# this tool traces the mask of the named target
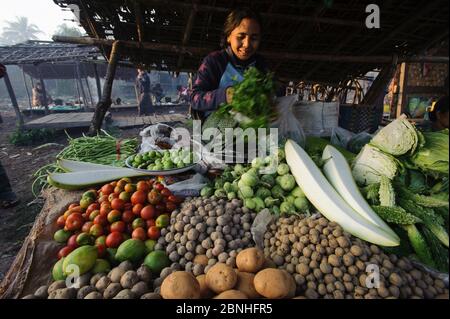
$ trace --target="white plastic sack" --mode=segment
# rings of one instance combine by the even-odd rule
[[[176,183],[172,184],[167,187],[171,192],[177,196],[186,197],[195,197],[200,195],[200,190],[207,185],[208,179],[201,174],[198,173],[189,179]]]
[[[140,149],[140,153],[144,153],[153,150],[162,150],[157,144],[157,142],[164,142],[170,145],[174,145],[175,141],[170,138],[170,136],[172,129],[169,125],[159,123],[147,127],[140,132],[139,134],[142,138]]]
[[[296,117],[293,112],[293,106],[297,101],[297,95],[292,95],[281,97],[276,99],[277,120],[270,126],[278,128],[278,136],[280,140],[289,139],[293,140],[303,147],[305,146],[306,140],[304,132],[301,124]]]

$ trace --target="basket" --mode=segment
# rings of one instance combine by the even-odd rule
[[[341,104],[339,110],[339,126],[348,130],[355,133],[359,133],[365,131],[369,133],[372,133],[376,131],[382,120],[383,113],[383,109],[375,106],[361,105],[357,105]]]

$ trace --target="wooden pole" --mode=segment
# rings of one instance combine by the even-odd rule
[[[274,59],[316,61],[354,63],[383,64],[392,64],[393,56],[363,56],[341,55],[319,54],[308,54],[289,52],[260,51],[260,54],[267,58]],[[182,54],[186,54],[205,55],[214,50],[214,48],[186,46],[182,46],[162,43],[152,43],[146,42],[140,43],[136,41],[121,41],[122,47],[155,51],[161,51],[169,53]],[[57,42],[74,43],[101,46],[113,46],[114,40],[87,38],[81,37],[76,37],[54,36],[53,40]],[[449,62],[449,56],[414,56],[412,57],[399,57],[397,61],[401,62],[447,63]]]
[[[192,30],[194,23],[197,10],[197,5],[194,5],[191,10],[186,24],[185,31],[183,35],[182,44],[182,46],[186,46],[188,43],[191,36]],[[184,55],[180,54],[177,63],[177,70],[178,70],[182,67],[184,60]]]
[[[79,84],[81,92],[83,99],[83,107],[85,111],[88,111],[87,99],[86,95],[82,81],[81,77],[80,64],[78,60],[76,63],[76,68],[77,80]]]
[[[90,87],[89,83],[88,78],[86,75],[84,78],[86,85],[87,91],[89,98],[90,105],[88,106],[93,106],[94,104],[94,103]]]
[[[95,76],[97,90],[98,100],[97,102],[100,102],[102,94],[101,86],[101,82],[99,77],[97,65],[96,63],[93,63],[94,72]]]
[[[45,110],[45,114],[49,114],[48,102],[47,97],[46,89],[43,76],[39,65],[36,65],[36,67],[40,82],[42,90],[43,97]]]
[[[29,104],[30,115],[31,115],[32,105],[32,104],[31,100],[30,95],[27,84],[26,77],[23,67],[22,70],[22,75],[23,79],[26,92]]]
[[[22,128],[24,123],[22,115],[19,108],[15,94],[11,83],[9,77],[7,70],[4,75],[4,79],[6,87],[7,90],[11,100],[14,110],[16,114],[16,122],[19,129],[20,131]]]
[[[103,93],[101,99],[97,105],[92,121],[89,131],[89,134],[93,135],[99,132],[100,130],[106,113],[110,107],[112,102],[111,99],[112,88],[116,70],[117,65],[120,55],[121,41],[114,41],[110,55],[108,66],[107,68],[105,81],[103,89]]]

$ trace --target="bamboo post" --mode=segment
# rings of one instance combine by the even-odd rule
[[[20,131],[22,128],[24,123],[22,115],[20,111],[16,97],[7,71],[6,71],[4,75],[4,79],[6,87],[7,90],[11,100],[14,110],[16,114],[16,122],[19,129]]]
[[[105,84],[104,82],[103,93],[101,99],[97,105],[92,121],[89,131],[89,134],[93,135],[100,131],[105,115],[112,103],[111,98],[112,88],[116,70],[118,61],[120,56],[120,41],[115,41],[113,44],[106,73]]]

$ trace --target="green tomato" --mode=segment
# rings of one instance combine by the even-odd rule
[[[214,191],[214,189],[213,188],[209,186],[206,186],[201,189],[200,194],[203,197],[211,197],[213,195]]]
[[[288,165],[283,163],[278,166],[277,171],[278,175],[284,175],[288,173],[289,173],[290,170]]]
[[[296,184],[295,178],[291,174],[287,174],[282,176],[281,177],[279,183],[279,184],[283,190],[288,191],[290,191],[295,188]]]
[[[264,199],[267,197],[271,196],[271,191],[268,189],[264,187],[259,187],[256,192],[255,195],[257,197]]]
[[[230,200],[237,198],[237,196],[235,192],[231,192],[227,193],[227,197],[229,201]]]
[[[156,157],[157,152],[153,150],[151,151],[149,151],[149,156],[152,160],[153,159]]]
[[[239,175],[243,175],[241,174],[245,173],[245,167],[241,164],[236,164],[234,167],[234,172],[235,172]]]
[[[224,189],[217,189],[214,193],[215,196],[219,198],[226,198],[227,196],[227,194]]]
[[[163,170],[163,168],[162,164],[156,164],[153,166],[153,170],[158,171]]]
[[[177,168],[181,168],[185,167],[185,164],[182,162],[178,162],[180,163],[176,164]]]
[[[158,158],[158,159],[155,160],[154,163],[155,164],[159,165],[162,164],[162,160]]]
[[[262,183],[268,184],[264,186],[270,187],[273,187],[275,184],[276,183],[275,178],[274,176],[269,174],[264,174],[266,175],[262,175],[261,179],[260,179]]]
[[[248,186],[253,187],[257,185],[259,181],[257,175],[249,172],[245,172],[241,177],[241,179],[240,181],[244,184]]]
[[[278,158],[279,163],[280,162],[284,160],[285,158],[285,154],[284,150],[280,148],[281,149],[276,150],[274,156],[275,154]]]
[[[280,215],[280,208],[277,206],[275,205],[271,207],[271,209],[272,213],[276,215]]]
[[[142,160],[146,162],[150,160],[150,158],[148,154],[149,153],[145,153],[144,155],[143,153]]]
[[[265,204],[263,200],[262,199],[258,197],[254,197],[253,200],[254,201],[256,206],[255,205],[255,210],[258,212],[264,209],[265,208]]]
[[[164,170],[169,170],[174,168],[174,166],[172,162],[171,161],[167,161],[163,163],[163,166]]]
[[[285,201],[293,205],[296,198],[294,197],[295,196],[289,195],[285,197]]]
[[[143,158],[141,154],[139,154],[134,158],[134,162],[138,163],[136,164],[141,164],[143,160]]]
[[[279,200],[277,199],[272,198],[274,197],[269,196],[264,199],[264,203],[267,208],[273,207],[275,204],[279,202]]]
[[[223,186],[223,188],[227,193],[235,191],[234,190],[233,185],[229,182],[225,182]]]
[[[279,185],[275,185],[272,189],[271,192],[273,197],[277,199],[283,199],[283,198],[285,194],[283,189]]]
[[[248,186],[244,186],[240,188],[240,191],[243,197],[246,198],[250,198],[254,196],[254,193],[252,188]]]
[[[290,214],[295,213],[295,209],[294,205],[291,204],[287,202],[283,202],[280,206],[280,213],[283,214]]]
[[[260,169],[264,164],[264,160],[261,158],[257,157],[253,159],[251,163],[252,168]]]
[[[193,154],[190,155],[185,157],[184,157],[182,161],[183,161],[184,164],[191,164],[193,161]]]
[[[297,197],[299,198],[295,198],[294,203],[295,208],[300,211],[303,212],[307,212],[309,208],[309,203],[306,197]]]
[[[244,201],[244,206],[248,208],[249,209],[254,210],[256,208],[256,204],[254,200],[252,199],[254,198],[246,198]]]
[[[290,194],[295,197],[305,197],[305,195],[301,188],[298,186],[296,186],[291,192]]]

